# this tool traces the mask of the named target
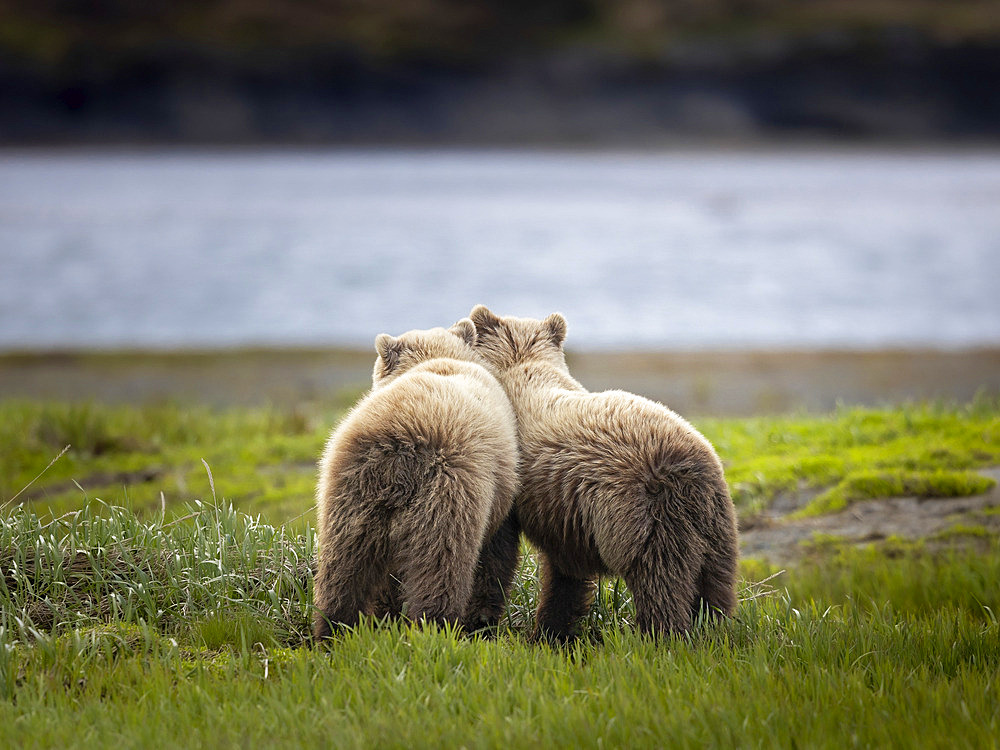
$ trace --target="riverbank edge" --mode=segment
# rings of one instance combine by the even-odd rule
[[[686,414],[733,416],[795,412],[825,412],[840,404],[875,405],[923,400],[968,401],[980,393],[1000,394],[1000,345],[947,350],[924,348],[848,349],[646,350],[568,351],[567,358],[571,373],[592,391],[618,388],[648,396]],[[7,398],[126,403],[179,402],[222,406],[272,403],[284,405],[351,398],[368,387],[375,352],[359,347],[303,348],[252,347],[227,349],[149,350],[71,350],[0,352],[0,397]]]

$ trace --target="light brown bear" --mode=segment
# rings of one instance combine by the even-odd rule
[[[519,532],[511,509],[517,485],[517,445],[515,417],[504,391],[473,348],[476,330],[467,318],[450,328],[408,332],[397,338],[382,333],[376,339],[377,356],[372,389],[342,421],[330,437],[320,463],[318,489],[318,566],[314,581],[315,638],[329,637],[334,626],[356,624],[360,614],[398,613],[404,603],[412,620],[448,621],[474,627],[499,621],[518,560]]]
[[[588,612],[598,574],[620,574],[634,597],[637,628],[646,633],[686,632],[701,607],[710,613],[730,615],[736,607],[735,575],[738,553],[735,514],[720,460],[709,442],[681,417],[660,404],[623,391],[591,393],[569,375],[562,347],[566,334],[566,320],[556,312],[542,321],[498,316],[479,305],[470,314],[477,331],[477,349],[493,367],[517,414],[521,455],[520,490],[515,507],[522,530],[540,552],[541,586],[535,634],[564,640],[572,635],[576,621]]]

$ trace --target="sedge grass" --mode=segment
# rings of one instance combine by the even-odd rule
[[[563,649],[528,642],[537,587],[532,559],[524,559],[501,630],[486,638],[441,628],[369,620],[320,648],[308,644],[313,537],[288,533],[224,505],[193,505],[183,520],[141,519],[122,507],[87,508],[59,520],[43,519],[21,508],[5,514],[0,534],[5,552],[0,631],[0,746],[87,744],[236,747],[254,743],[293,747],[316,743],[341,747],[644,746],[875,746],[954,745],[989,747],[1000,731],[1000,702],[995,675],[1000,668],[1000,591],[1000,547],[994,538],[987,553],[930,551],[919,545],[855,547],[828,545],[764,586],[744,585],[737,617],[720,623],[701,621],[689,636],[651,640],[632,631],[632,601],[618,580],[606,580],[578,640]],[[764,564],[746,561],[743,573],[755,582],[775,573]]]
[[[76,412],[52,404],[0,404],[2,499],[10,499],[40,473],[38,480],[0,513],[0,747],[102,746],[241,747],[249,745],[367,747],[629,746],[646,747],[833,747],[996,746],[1000,730],[1000,624],[1000,542],[981,526],[967,549],[960,533],[926,543],[898,540],[858,548],[832,539],[810,546],[801,562],[782,574],[764,562],[743,561],[740,611],[725,623],[701,621],[689,636],[652,641],[633,632],[634,608],[629,593],[617,578],[604,580],[578,640],[563,649],[529,642],[537,589],[535,561],[525,554],[499,631],[485,636],[370,619],[318,649],[308,642],[315,538],[311,531],[312,461],[338,412],[299,416],[263,410],[228,411],[93,406]],[[879,410],[843,409],[828,416],[698,422],[722,454],[741,514],[752,514],[782,491],[837,486],[858,472],[960,472],[1000,462],[1000,405],[982,399],[965,406],[921,405]],[[45,472],[68,436],[81,441]],[[87,482],[117,473],[122,485]]]

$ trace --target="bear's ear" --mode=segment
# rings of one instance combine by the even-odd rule
[[[475,346],[477,339],[476,328],[472,321],[468,318],[463,318],[454,324],[449,331],[461,339],[469,346]]]
[[[383,370],[386,374],[392,371],[398,363],[400,354],[402,350],[402,342],[388,334],[382,333],[377,336],[375,340],[375,349],[382,361],[383,365]]]
[[[499,327],[501,323],[501,319],[493,313],[484,305],[477,305],[471,311],[469,317],[474,325],[477,334],[481,334],[493,331]]]
[[[545,328],[548,333],[551,340],[556,346],[560,346],[566,338],[567,330],[567,323],[564,317],[559,313],[553,313],[547,317],[542,321]]]

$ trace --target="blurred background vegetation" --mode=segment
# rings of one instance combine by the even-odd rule
[[[0,143],[101,142],[311,143],[316,142],[654,144],[680,138],[744,141],[788,136],[910,140],[995,139],[1000,133],[1000,9],[996,0],[573,0],[456,2],[451,0],[0,0]]]

